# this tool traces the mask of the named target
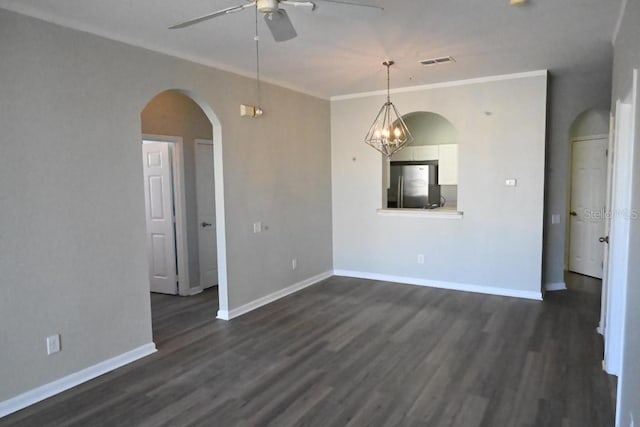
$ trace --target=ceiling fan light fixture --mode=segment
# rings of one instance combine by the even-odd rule
[[[278,0],[257,0],[256,5],[257,8],[259,12],[264,13],[273,13],[278,10]]]
[[[390,99],[390,67],[395,63],[392,61],[386,61],[382,64],[387,68],[387,99],[380,110],[369,130],[365,139],[365,143],[369,145],[384,155],[388,158],[412,142],[414,138],[408,128],[401,115]]]

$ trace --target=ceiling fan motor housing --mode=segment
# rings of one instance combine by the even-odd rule
[[[262,13],[273,13],[277,11],[278,9],[278,5],[279,1],[277,0],[257,0],[256,4],[257,4],[258,11]]]

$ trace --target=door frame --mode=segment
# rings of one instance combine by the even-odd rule
[[[610,242],[607,248],[609,252],[606,279],[603,283],[603,317],[604,323],[599,326],[604,335],[605,348],[603,366],[606,372],[620,377],[623,363],[626,308],[626,296],[628,284],[628,277],[630,226],[630,218],[624,219],[617,218],[625,212],[618,212],[619,209],[631,208],[633,186],[632,181],[634,141],[635,137],[635,118],[637,103],[636,95],[637,91],[637,71],[634,70],[632,92],[626,96],[624,100],[618,99],[616,105],[613,169],[611,208]],[[620,392],[621,388],[619,383],[618,388],[618,403],[620,400]],[[623,176],[622,180],[616,178]]]
[[[216,264],[217,268],[218,272],[218,285],[213,285],[208,287],[204,287],[202,281],[202,269],[200,269],[200,279],[197,287],[191,290],[191,294],[194,295],[201,292],[214,286],[219,286],[220,280],[219,267],[217,264],[218,263],[217,254],[216,255]],[[194,153],[198,144],[208,145],[212,147],[212,152],[214,149],[214,143],[212,139],[208,139],[196,138],[194,141]],[[215,162],[211,158],[214,171],[214,183],[213,181],[214,195],[215,193],[216,186],[215,179]],[[217,240],[218,231],[216,227],[216,250],[218,247]],[[214,211],[217,215],[215,204],[215,197],[214,200]],[[196,180],[196,186],[197,184],[197,178]],[[198,223],[198,227],[200,226]]]
[[[174,136],[147,134],[142,133],[141,142],[147,141],[168,143],[173,148],[172,153],[172,170],[175,211],[175,226],[176,254],[178,274],[178,295],[185,296],[191,295],[189,276],[188,244],[187,235],[187,221],[184,169],[184,157],[183,138]]]
[[[609,142],[607,160],[607,180],[605,206],[606,211],[611,210],[613,193],[613,175],[615,166],[614,159],[615,155],[616,121],[615,114],[611,110],[610,115]],[[600,335],[605,336],[605,326],[607,321],[608,303],[608,291],[609,257],[610,253],[609,249],[609,245],[606,245],[604,250],[603,269],[603,275],[601,291],[601,303],[600,318],[597,331]],[[605,219],[605,237],[610,235],[611,222],[610,219]],[[603,357],[603,368],[604,366],[604,355]]]
[[[611,152],[611,134],[595,134],[591,135],[570,138],[570,153],[569,186],[567,206],[567,218],[565,253],[565,258],[564,262],[566,271],[570,271],[569,267],[571,256],[571,243],[572,239],[571,226],[571,219],[569,213],[572,209],[574,179],[573,181],[574,163],[573,159],[574,151],[574,144],[582,142],[598,140],[609,140],[609,146],[608,151]],[[609,189],[608,187],[609,183],[607,180],[605,187],[605,200],[608,196]],[[606,161],[607,174],[609,174],[609,160],[610,156],[608,154]],[[603,275],[604,273],[604,258],[603,260]]]

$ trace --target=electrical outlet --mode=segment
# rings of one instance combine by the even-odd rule
[[[292,259],[292,270],[296,270],[297,268],[297,259],[293,258],[295,259]]]
[[[517,186],[517,179],[511,178],[505,180],[505,185],[508,186],[513,187]]]
[[[420,264],[424,264],[424,256],[423,254],[419,254],[417,258],[417,263]]]
[[[53,354],[61,351],[60,340],[60,336],[61,335],[58,334],[47,337],[46,339],[47,351],[47,355],[51,355]]]
[[[558,214],[552,214],[552,224],[559,224],[560,222],[560,215]]]

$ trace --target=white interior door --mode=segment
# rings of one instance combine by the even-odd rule
[[[218,284],[217,252],[216,241],[215,191],[214,184],[213,146],[211,141],[198,140],[196,144],[195,160],[196,166],[196,183],[198,218],[199,230],[198,234],[199,248],[200,282],[200,286],[204,289]]]
[[[604,235],[606,212],[605,208],[606,200],[607,158],[608,138],[574,141],[572,149],[572,177],[570,227],[570,245],[569,270],[578,273],[602,279],[604,254],[603,245],[598,239]]]
[[[631,201],[632,182],[633,140],[635,109],[635,97],[631,104],[618,102],[616,109],[616,121],[612,185],[611,220],[609,234],[609,260],[608,264],[606,286],[603,290],[603,296],[607,305],[604,332],[605,344],[604,365],[607,372],[614,375],[620,375],[622,365],[623,351],[624,322],[626,303],[626,288],[628,284],[629,245],[630,225],[636,214],[632,210]],[[634,78],[634,94],[636,91],[636,79]]]
[[[607,162],[606,206],[606,212],[612,212],[613,183],[614,161],[616,155],[615,151],[616,125],[615,115],[610,114],[609,140]],[[609,277],[610,249],[608,244],[604,244],[603,271],[600,320],[598,328],[598,332],[604,336],[606,327],[608,304],[608,285]],[[604,236],[609,236],[611,228],[611,215],[607,215],[605,222]]]
[[[147,246],[149,261],[149,269],[150,291],[169,294],[177,294],[176,247],[174,224],[172,176],[172,164],[170,154],[170,147],[169,143],[152,142],[154,143],[142,143],[146,218],[147,232]]]

